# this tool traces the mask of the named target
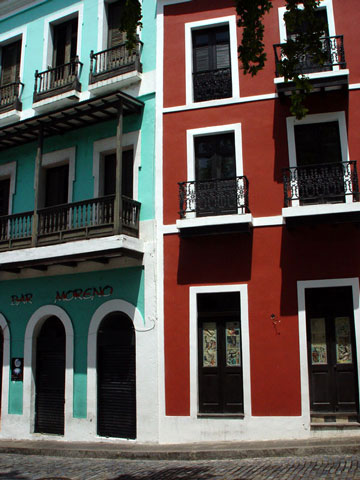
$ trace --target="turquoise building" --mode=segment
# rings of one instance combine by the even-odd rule
[[[123,1],[99,0],[20,0],[16,2],[5,0],[0,7],[0,338],[2,364],[0,436],[4,438],[46,438],[50,435],[65,440],[102,440],[106,437],[146,442],[158,440],[158,385],[156,303],[155,194],[155,0],[146,0],[143,5],[143,25],[134,48],[128,50],[125,35],[119,29]]]

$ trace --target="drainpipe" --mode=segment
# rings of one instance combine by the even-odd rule
[[[114,234],[122,234],[122,219],[123,215],[122,196],[122,148],[123,120],[123,104],[121,100],[118,109],[117,125],[116,136],[116,184],[114,206]]]
[[[36,155],[35,166],[34,193],[35,191],[34,204],[34,208],[32,228],[32,245],[34,248],[37,244],[38,232],[39,220],[38,216],[39,200],[39,194],[40,176],[42,160],[43,148],[43,129],[44,128],[40,127],[38,138],[38,143]]]

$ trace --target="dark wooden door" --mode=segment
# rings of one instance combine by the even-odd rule
[[[20,71],[21,40],[20,40],[5,46],[1,48],[1,86],[7,85],[16,81],[19,79]]]
[[[132,322],[125,314],[118,313],[110,315],[103,320],[98,331],[97,348],[97,402],[98,408],[97,419],[98,423],[97,427],[98,435],[106,437],[111,437],[136,439],[136,378],[135,355],[135,334]]]
[[[196,212],[197,216],[205,216],[237,213],[236,163],[235,158],[234,133],[227,133],[225,134],[211,135],[195,137],[195,169],[196,191]]]
[[[306,289],[306,307],[308,346],[310,397],[311,412],[336,413],[346,412],[347,413],[358,414],[358,395],[357,358],[354,330],[352,291],[351,287],[340,287],[336,288]]]
[[[6,179],[0,180],[0,216],[8,215],[9,213],[9,205],[10,183],[10,179],[8,178]]]
[[[69,170],[69,166],[67,163],[66,165],[56,166],[58,167],[49,168],[45,170],[46,179],[45,194],[45,207],[49,207],[68,203],[68,188]]]
[[[124,150],[122,153],[122,195],[129,198],[133,198],[133,150],[131,149],[129,150]],[[116,188],[116,153],[109,153],[104,156],[104,195],[114,195]]]
[[[199,354],[198,361],[199,385],[199,412],[213,414],[244,413],[243,396],[243,380],[240,323],[239,293],[217,293],[215,294],[198,294],[198,350]]]
[[[36,352],[36,374],[35,417],[35,431],[41,433],[47,433],[64,435],[64,413],[65,391],[65,331],[62,323],[57,317],[50,317],[44,324],[41,329],[37,339]]]

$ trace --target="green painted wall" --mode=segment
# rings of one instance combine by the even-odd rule
[[[141,267],[121,269],[71,275],[66,275],[1,282],[0,295],[0,311],[5,317],[9,325],[11,338],[11,357],[24,357],[24,337],[27,324],[33,313],[43,305],[56,305],[65,310],[71,319],[74,330],[74,418],[86,418],[86,392],[87,350],[88,330],[91,318],[97,308],[105,302],[114,299],[122,299],[136,306],[144,318],[144,284],[143,271]],[[113,286],[113,294],[107,297],[84,300],[77,299],[69,301],[61,301],[55,303],[56,293],[80,288],[103,287],[108,285]],[[9,414],[22,414],[22,382],[10,382],[9,393]],[[33,296],[31,304],[11,305],[13,295],[21,296],[30,292]]]

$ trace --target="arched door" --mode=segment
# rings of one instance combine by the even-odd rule
[[[46,320],[41,329],[37,338],[36,351],[36,380],[35,411],[35,431],[41,433],[64,434],[64,412],[65,390],[65,330],[61,321],[56,317],[52,316]]]
[[[136,439],[136,380],[135,357],[135,335],[132,321],[128,316],[122,313],[115,313],[107,316],[101,323],[98,332],[97,345],[97,431],[99,436]]]

